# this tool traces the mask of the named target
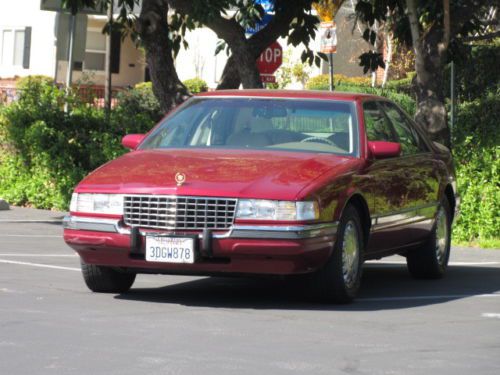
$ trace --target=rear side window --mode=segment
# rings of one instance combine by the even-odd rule
[[[396,132],[400,142],[403,154],[415,154],[426,150],[425,144],[411,124],[401,111],[393,104],[388,102],[381,102],[380,104],[389,118]]]
[[[365,130],[367,137],[368,141],[380,141],[397,142],[397,139],[393,133],[391,125],[381,109],[375,101],[363,102],[364,119],[365,123]]]

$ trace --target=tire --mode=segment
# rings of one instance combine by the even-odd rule
[[[410,273],[414,278],[421,279],[438,279],[443,277],[446,271],[450,254],[451,232],[451,211],[449,203],[447,199],[443,199],[438,209],[434,225],[430,236],[425,245],[418,249],[409,252],[406,257],[408,269]]]
[[[106,293],[122,293],[126,292],[130,289],[136,278],[136,274],[121,272],[109,267],[95,265],[82,262],[81,264],[82,274],[87,287],[93,292]]]
[[[357,295],[361,282],[364,247],[363,232],[360,217],[358,212],[354,206],[348,205],[345,209],[340,221],[336,239],[332,254],[326,264],[311,277],[310,284],[312,294],[316,301],[341,304],[351,302]]]

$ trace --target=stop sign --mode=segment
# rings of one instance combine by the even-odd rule
[[[257,61],[257,67],[261,75],[271,75],[280,67],[282,63],[283,51],[281,45],[277,42],[273,42],[270,46],[265,49],[260,56]]]

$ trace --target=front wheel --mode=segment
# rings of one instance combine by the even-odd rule
[[[354,206],[348,205],[345,209],[339,224],[337,233],[337,237],[332,254],[324,267],[312,275],[311,282],[312,291],[314,296],[321,301],[325,302],[342,303],[349,303],[355,298],[359,289],[361,281],[364,245],[361,222],[359,214]]]
[[[420,279],[437,279],[443,277],[446,271],[450,254],[451,232],[451,212],[448,200],[444,199],[439,206],[433,229],[429,238],[425,245],[420,248],[410,252],[407,255],[407,264],[410,274],[414,277]]]
[[[99,266],[82,262],[81,264],[82,274],[87,287],[93,292],[106,293],[123,293],[129,290],[134,282],[137,274],[131,273],[127,273],[118,271],[110,267]]]

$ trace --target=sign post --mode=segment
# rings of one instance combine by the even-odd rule
[[[333,54],[336,53],[337,40],[336,29],[336,25],[334,21],[334,18],[341,6],[344,0],[320,0],[312,4],[317,12],[318,16],[322,22],[320,24],[320,33],[321,37],[320,42],[320,52],[328,54],[329,58],[329,73],[330,77],[329,81],[330,91],[334,91],[333,62]]]
[[[336,27],[335,22],[331,21],[332,22],[321,22],[320,27],[320,37],[321,35],[320,44],[320,51],[323,53],[328,54],[329,58],[329,73],[330,77],[329,81],[330,91],[333,91],[335,87],[334,85],[333,72],[333,53],[336,53],[337,40],[336,31]]]
[[[256,64],[258,69],[260,73],[260,78],[263,83],[271,83],[275,82],[275,76],[272,74],[282,65],[283,51],[281,45],[277,42],[273,42],[270,46],[265,49],[257,60]]]

